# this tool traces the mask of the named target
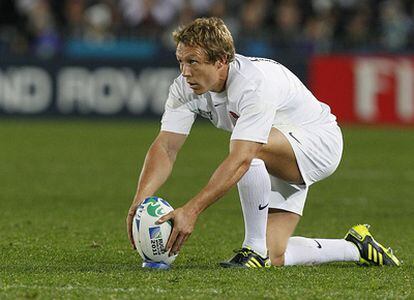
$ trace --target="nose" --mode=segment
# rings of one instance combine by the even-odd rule
[[[191,76],[190,69],[186,64],[182,64],[181,68],[181,72],[184,77],[188,77]]]

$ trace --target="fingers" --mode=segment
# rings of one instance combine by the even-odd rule
[[[175,241],[175,242],[172,247],[170,253],[171,255],[175,255],[176,254],[180,251],[182,246],[186,241],[190,235],[191,234],[187,234],[181,233],[183,234],[179,234]]]
[[[175,243],[178,235],[180,233],[175,229],[173,227],[173,229],[168,240],[166,248],[167,251],[170,250]]]
[[[133,217],[135,213],[135,211],[130,210],[127,216],[126,222],[127,228],[127,232],[129,240],[133,249],[135,250],[136,248],[133,237],[132,231],[133,221]]]
[[[128,237],[130,241],[132,249],[135,250],[136,248],[134,241],[133,234],[132,235],[132,230],[130,229],[128,231]],[[132,224],[131,226],[129,228],[131,228]]]
[[[130,242],[132,247],[135,250],[136,249],[133,237],[132,230],[132,222],[128,222],[127,228],[128,236]]]
[[[165,215],[158,219],[155,223],[157,224],[161,224],[171,219],[173,219],[174,215],[173,217],[173,211]]]

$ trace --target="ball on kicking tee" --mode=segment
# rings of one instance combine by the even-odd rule
[[[172,230],[172,222],[168,221],[162,224],[156,224],[156,221],[164,215],[174,210],[171,205],[164,199],[157,197],[149,197],[144,200],[142,204],[138,207],[133,220],[132,232],[135,245],[137,250],[143,261],[143,267],[164,269],[168,269],[170,265],[175,259],[177,255],[169,256],[165,249],[167,242]]]

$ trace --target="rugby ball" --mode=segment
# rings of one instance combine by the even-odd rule
[[[157,197],[149,197],[144,200],[142,204],[138,207],[134,217],[132,230],[134,242],[137,250],[139,254],[145,262],[158,262],[170,265],[175,259],[177,255],[169,256],[165,249],[167,242],[172,230],[172,223],[170,220],[162,224],[156,224],[156,221],[164,215],[174,210],[171,205],[164,199]]]

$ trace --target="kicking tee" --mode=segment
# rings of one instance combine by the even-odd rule
[[[321,126],[336,124],[336,118],[330,111],[329,106],[317,100],[313,95],[293,73],[281,64],[270,59],[263,58],[247,57],[236,54],[234,61],[229,64],[228,76],[225,89],[222,93],[208,92],[201,95],[195,94],[182,75],[175,79],[170,88],[161,122],[161,130],[188,135],[197,115],[209,119],[216,127],[232,132],[231,140],[247,140],[266,144],[272,126],[281,126],[308,127],[316,130]]]

